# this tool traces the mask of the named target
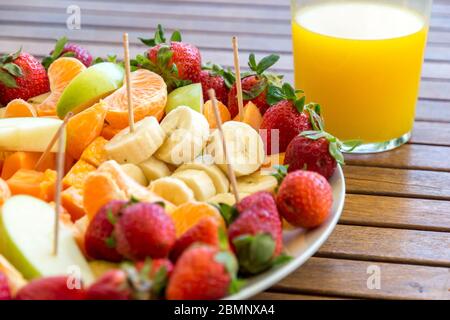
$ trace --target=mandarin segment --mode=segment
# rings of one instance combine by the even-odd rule
[[[11,194],[14,195],[23,194],[33,196],[48,202],[53,200],[54,196],[56,177],[56,171],[47,169],[45,172],[41,172],[33,170],[23,169],[19,169],[11,178],[6,181],[11,191]]]
[[[36,117],[37,113],[33,105],[22,99],[15,99],[11,101],[10,101],[6,107],[5,108],[3,116],[4,118],[23,117]]]
[[[213,105],[211,100],[208,100],[204,105],[203,113],[209,124],[211,129],[216,128],[217,128],[216,118],[215,117]],[[226,122],[232,119],[229,111],[227,107],[221,102],[217,100],[217,105],[222,123]]]
[[[139,121],[148,116],[153,116],[159,120],[162,118],[167,99],[167,87],[162,77],[155,73],[144,69],[140,69],[131,73],[132,100],[134,117],[135,122]],[[107,123],[113,128],[123,129],[128,126],[128,107],[126,89],[125,85],[104,99],[109,107],[106,116]]]
[[[108,156],[106,150],[105,151],[105,146],[108,141],[104,138],[101,136],[95,139],[83,152],[80,159],[85,161],[96,167],[100,166],[100,164],[108,160]]]
[[[72,186],[65,190],[61,194],[61,199],[62,205],[67,211],[70,215],[72,221],[76,221],[85,215],[85,211],[83,205],[83,190]]]
[[[84,184],[85,179],[88,174],[96,170],[96,167],[89,163],[83,160],[78,160],[75,164],[66,175],[63,180],[63,184],[64,188],[74,187],[78,188],[82,188]]]
[[[6,180],[13,176],[15,172],[21,169],[34,169],[42,153],[36,152],[29,152],[19,151],[11,154],[6,157],[3,164],[2,173],[1,177]],[[55,169],[55,158],[54,154],[48,154],[41,164],[39,170],[51,169]]]

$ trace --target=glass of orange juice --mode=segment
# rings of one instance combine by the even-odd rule
[[[292,32],[296,87],[305,91],[307,100],[321,104],[326,130],[342,140],[361,140],[362,144],[353,151],[359,153],[379,152],[392,149],[408,141],[411,135],[415,114],[415,109],[428,30],[431,0],[292,0]]]

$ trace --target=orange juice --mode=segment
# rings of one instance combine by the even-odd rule
[[[352,139],[359,139],[366,143],[386,143],[402,137],[409,137],[413,124],[428,26],[426,18],[411,10],[375,1],[334,1],[300,7],[293,14],[292,24],[296,87],[304,89],[308,100],[320,103],[325,121],[326,130],[343,140]]]

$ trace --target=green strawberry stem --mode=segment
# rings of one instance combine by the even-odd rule
[[[19,77],[23,77],[23,73],[20,67],[16,64],[14,62],[19,56],[21,52],[21,47],[19,50],[11,54],[7,54],[0,57],[0,82],[9,88],[16,88],[17,84],[15,78]]]

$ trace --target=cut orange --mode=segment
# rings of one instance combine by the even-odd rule
[[[48,69],[48,74],[50,85],[50,94],[41,104],[37,105],[37,112],[39,116],[56,116],[56,106],[65,87],[70,83],[73,78],[86,69],[86,66],[77,59],[70,57],[61,57],[53,62]]]
[[[11,101],[10,101],[5,108],[4,114],[3,116],[4,118],[23,117],[37,117],[37,113],[33,105],[22,99],[15,99]]]
[[[99,136],[103,127],[105,118],[107,105],[102,101],[75,115],[68,121],[66,129],[67,135],[67,153],[76,159],[79,159],[85,148]]]
[[[71,221],[76,221],[85,215],[83,204],[83,190],[75,187],[71,187],[61,192],[61,198],[62,206],[67,210],[71,217]]]
[[[23,169],[34,169],[35,166],[41,155],[41,153],[37,152],[27,152],[19,151],[11,154],[6,157],[4,161],[1,177],[6,180],[15,174],[18,170]],[[55,154],[48,154],[41,164],[39,170],[51,169],[55,168]]]
[[[204,217],[211,217],[217,220],[220,227],[226,229],[225,222],[219,211],[213,206],[207,203],[203,202],[188,202],[179,206],[174,210],[170,214],[173,220],[175,225],[176,233],[177,237],[179,237],[196,224]]]
[[[95,171],[96,167],[90,164],[83,160],[78,160],[75,164],[66,175],[63,180],[63,184],[64,188],[74,187],[78,188],[82,188],[84,184],[84,181],[87,175],[91,172]]]
[[[242,122],[246,123],[251,126],[256,130],[259,130],[260,127],[262,122],[262,116],[258,108],[255,104],[250,101],[244,106],[243,112],[244,110],[243,120]],[[239,113],[233,120],[235,121],[239,121]]]
[[[217,128],[216,120],[213,105],[211,100],[208,100],[204,105],[203,113],[208,122],[210,126],[210,128]],[[217,104],[222,123],[231,120],[231,116],[230,113],[228,109],[224,104],[217,100]]]
[[[97,167],[102,163],[108,160],[108,156],[106,151],[105,146],[108,141],[104,138],[100,136],[95,139],[83,152],[80,159],[85,161],[96,167]]]
[[[10,197],[11,197],[11,192],[9,187],[5,180],[4,180],[0,178],[0,205],[3,205],[6,200]]]
[[[123,129],[114,128],[107,124],[105,124],[102,130],[101,135],[103,137],[108,140],[111,140],[116,134],[122,130]]]
[[[162,118],[167,99],[167,87],[162,77],[157,74],[145,69],[140,69],[131,73],[132,100],[134,117],[135,123],[147,116],[153,116],[159,120]],[[104,99],[109,106],[106,118],[107,123],[113,128],[122,129],[128,127],[128,109],[126,85],[125,85]]]
[[[46,170],[45,172],[41,172],[33,170],[23,169],[19,169],[11,178],[6,181],[13,195],[24,194],[36,197],[48,202],[53,200],[54,196],[56,176],[56,172],[53,170]]]

